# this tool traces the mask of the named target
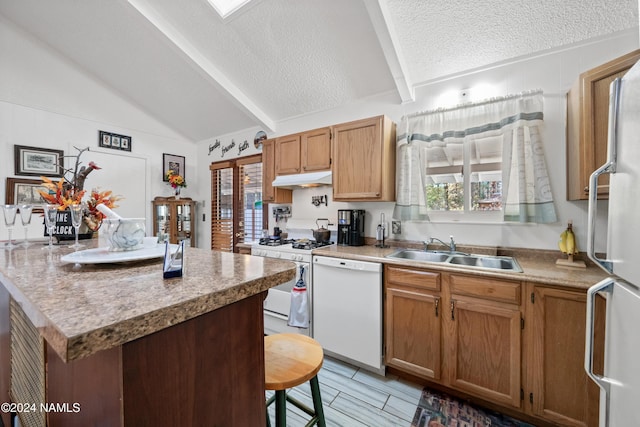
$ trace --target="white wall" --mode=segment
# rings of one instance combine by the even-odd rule
[[[542,89],[544,93],[545,112],[544,150],[559,222],[547,225],[524,224],[506,225],[469,224],[422,222],[403,222],[402,227],[403,233],[397,238],[421,241],[432,235],[444,240],[453,234],[459,243],[545,249],[556,249],[559,234],[566,226],[568,220],[572,219],[581,251],[585,250],[587,225],[586,202],[566,202],[566,155],[565,150],[566,94],[580,73],[638,48],[638,31],[634,29],[603,38],[503,64],[499,66],[419,87],[416,91],[416,102],[400,105],[395,94],[390,93],[352,105],[278,123],[277,132],[268,136],[274,137],[376,115],[385,114],[398,123],[403,115],[442,106],[442,95],[452,91],[459,91],[484,85],[492,90],[483,97],[506,95],[534,89]],[[315,225],[315,218],[328,217],[335,222],[338,208],[359,208],[367,210],[366,236],[375,236],[375,228],[381,213],[385,213],[388,221],[392,215],[394,203],[340,203],[329,200],[329,206],[314,207],[311,203],[311,195],[331,195],[331,188],[294,190],[290,225],[302,229]],[[207,169],[211,159],[202,155],[208,142],[199,144],[199,170]],[[597,250],[605,250],[605,236],[598,236]],[[599,204],[602,217],[606,215],[607,202]],[[252,135],[251,130],[237,135]],[[270,228],[275,225],[271,219]]]
[[[125,216],[147,217],[148,234],[152,235],[151,220],[151,200],[156,196],[172,195],[172,189],[162,181],[162,153],[168,153],[186,156],[186,179],[189,187],[182,192],[184,197],[199,194],[195,170],[196,162],[196,145],[168,128],[129,102],[125,94],[116,93],[41,42],[24,33],[0,16],[0,112],[0,196],[0,200],[5,201],[6,190],[4,185],[7,177],[16,177],[14,169],[14,144],[64,150],[66,155],[76,154],[74,147],[83,148],[89,146],[91,151],[83,154],[81,159],[85,164],[93,160],[103,169],[93,172],[87,179],[85,189],[89,190],[97,186],[104,190],[111,189],[124,198],[119,204]],[[132,152],[98,148],[98,130],[132,136]],[[40,218],[36,218],[28,233],[30,237],[42,236],[43,230]],[[7,239],[4,224],[0,229],[0,239]],[[13,235],[22,239],[23,233],[21,226]]]

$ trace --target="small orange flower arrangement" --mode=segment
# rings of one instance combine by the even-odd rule
[[[93,162],[89,162],[88,167],[83,166],[79,168],[80,165],[79,158],[83,152],[88,150],[88,148],[79,151],[79,153],[76,157],[75,169],[71,180],[64,177],[56,183],[47,177],[41,177],[44,186],[48,192],[38,190],[45,203],[59,205],[58,210],[67,210],[71,205],[81,203],[87,191],[83,189],[86,177],[94,170],[102,169]],[[84,215],[84,221],[90,230],[97,231],[106,216],[96,209],[99,204],[103,204],[109,208],[113,208],[117,207],[116,202],[122,198],[112,194],[112,191],[99,191],[96,189],[92,189],[88,200],[86,201],[87,209]],[[70,173],[71,169],[66,171]]]
[[[179,187],[187,187],[187,185],[185,179],[180,175],[176,173],[171,169],[169,170],[168,170],[166,174],[166,178],[168,179],[169,184],[172,188],[176,189]]]

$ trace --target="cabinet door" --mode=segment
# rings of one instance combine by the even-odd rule
[[[301,164],[303,173],[308,172],[327,170],[331,169],[331,137],[330,128],[323,128],[303,133],[301,137]]]
[[[392,123],[382,116],[334,126],[333,157],[333,200],[372,201],[395,201],[395,131]]]
[[[588,196],[588,187],[590,174],[606,162],[607,152],[609,108],[609,87],[612,81],[624,75],[640,58],[640,50],[637,50],[586,72],[582,73],[567,95],[567,200],[586,200]],[[598,187],[598,197],[604,199],[608,198],[609,177],[605,174],[599,178]]]
[[[440,380],[441,376],[441,337],[442,323],[440,294],[441,290],[441,273],[418,269],[392,266],[385,266],[385,288],[386,292],[385,313],[385,360],[386,364],[425,378]]]
[[[478,299],[452,296],[449,317],[450,331],[448,335],[450,350],[449,370],[451,386],[497,403],[519,408],[521,403],[521,314],[518,307],[505,304],[492,304]]]
[[[154,236],[158,236],[159,232],[170,234],[170,225],[172,220],[171,213],[171,206],[166,202],[156,200],[152,202],[153,220],[153,227],[154,225],[153,234]]]
[[[441,314],[440,297],[418,289],[388,287],[386,290],[385,319],[386,352],[385,361],[387,365],[396,367],[419,376],[436,380],[440,380],[441,354]]]
[[[300,173],[300,156],[301,152],[300,135],[296,134],[276,138],[275,155],[275,171],[276,175],[295,174]]]
[[[532,388],[528,400],[533,414],[558,424],[570,426],[598,426],[598,416],[599,396],[598,387],[588,379],[584,369],[586,302],[586,292],[570,291],[537,286],[530,304],[533,314],[533,326],[532,349],[528,363],[529,379]],[[596,352],[594,368],[601,373],[602,365],[602,345]],[[596,336],[602,338],[604,328],[600,328]],[[600,315],[605,310],[600,306]]]
[[[277,188],[273,187],[272,183],[275,178],[275,139],[271,139],[263,141],[262,158],[262,164],[263,176],[262,180],[263,184],[263,202],[284,203],[292,203],[292,191],[287,189]]]

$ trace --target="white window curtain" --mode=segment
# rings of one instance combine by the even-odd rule
[[[541,91],[534,91],[456,107],[419,113],[403,117],[399,129],[406,130],[397,139],[397,200],[393,217],[404,220],[428,220],[425,196],[425,178],[428,148],[462,143],[467,138],[479,138],[500,135],[502,139],[502,165],[503,209],[505,221],[545,223],[557,222],[549,179],[544,158],[541,131],[543,123],[543,97]]]

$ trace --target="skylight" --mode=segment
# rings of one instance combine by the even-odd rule
[[[208,0],[209,2],[214,8],[219,15],[224,19],[226,18],[238,10],[251,1],[252,0]]]

